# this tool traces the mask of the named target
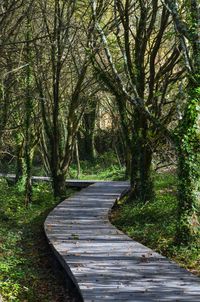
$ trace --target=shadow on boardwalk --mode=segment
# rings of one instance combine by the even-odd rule
[[[115,201],[130,185],[126,182],[108,182],[106,183],[96,183],[78,193],[74,196],[64,201],[51,212],[45,223],[45,230],[48,238],[55,251],[60,261],[65,267],[82,296],[84,301],[143,301],[147,302],[154,301],[183,301],[200,302],[200,284],[199,279],[169,260],[148,248],[134,241],[112,226],[108,220],[108,213]]]

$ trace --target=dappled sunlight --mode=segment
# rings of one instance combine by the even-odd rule
[[[60,261],[65,263],[73,275],[74,281],[81,292],[85,301],[160,301],[186,301],[197,302],[200,298],[200,287],[197,278],[166,258],[137,242],[131,239],[113,226],[108,219],[108,213],[115,201],[129,186],[128,182],[111,182],[106,184],[100,183],[96,183],[64,201],[54,209],[48,217],[45,223],[45,230],[50,242],[58,253]]]

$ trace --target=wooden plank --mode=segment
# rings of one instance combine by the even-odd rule
[[[108,212],[113,205],[116,199],[120,197],[123,192],[129,188],[128,182],[96,182],[96,183],[78,193],[64,201],[59,205],[50,213],[45,222],[45,231],[50,243],[53,247],[61,263],[68,268],[75,284],[80,291],[84,301],[89,302],[93,301],[97,302],[110,301],[143,301],[147,302],[156,301],[180,301],[195,302],[200,301],[200,284],[199,279],[169,260],[148,248],[134,241],[111,225],[108,219]]]

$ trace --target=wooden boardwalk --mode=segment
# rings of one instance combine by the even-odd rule
[[[48,239],[54,251],[56,256],[75,284],[81,295],[80,301],[93,302],[113,301],[118,302],[129,301],[136,302],[171,301],[200,302],[200,279],[194,276],[159,254],[154,252],[150,249],[134,241],[112,226],[108,219],[108,213],[115,201],[130,185],[126,182],[96,182],[61,203],[50,213],[45,222],[45,231]]]
[[[99,183],[100,181],[96,180],[82,180],[66,179],[66,185],[70,187],[83,188],[85,188],[95,183]],[[50,182],[52,181],[50,177],[46,176],[31,176],[32,182]],[[0,173],[0,177],[3,177],[12,181],[14,181],[16,177],[16,175],[15,174],[5,173]],[[105,183],[108,181],[101,181],[102,182],[100,183]]]

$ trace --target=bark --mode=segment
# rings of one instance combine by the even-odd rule
[[[140,112],[136,111],[134,126],[134,135],[132,144],[133,146],[132,150],[131,181],[132,190],[131,191],[131,196],[135,199],[144,203],[153,199],[154,195],[154,188],[152,178],[152,156],[153,154],[148,136],[148,123],[145,117]]]
[[[199,171],[200,163],[200,150],[199,129],[198,122],[200,113],[196,109],[200,101],[200,97],[199,93],[195,92],[195,87],[193,86],[190,93],[188,103],[185,110],[185,114],[182,122],[180,126],[177,152],[178,158],[178,198],[179,202],[178,207],[178,219],[176,241],[179,244],[188,244],[188,242],[197,240],[198,234],[198,230],[200,223],[198,216],[200,209],[199,197],[200,187],[200,169]]]
[[[79,154],[79,150],[78,139],[76,139],[75,148],[76,157],[77,167],[77,178],[79,178],[81,171],[80,158]]]
[[[200,211],[199,198],[200,186],[199,188],[200,178],[200,174],[199,169],[200,165],[199,148],[200,143],[199,136],[199,120],[200,112],[199,114],[200,92],[199,94],[200,80],[199,76],[200,74],[200,9],[198,1],[192,0],[188,2],[186,11],[190,21],[183,22],[178,10],[177,1],[173,0],[165,0],[166,3],[173,18],[174,25],[181,43],[182,50],[188,74],[188,89],[187,93],[188,97],[183,117],[179,124],[179,135],[177,138],[178,173],[179,186],[178,195],[179,204],[178,209],[179,214],[178,219],[176,239],[178,244],[187,244],[191,241],[196,241],[198,236],[198,229],[200,224],[197,213]]]
[[[60,200],[61,202],[66,196],[66,187],[65,178],[66,180],[65,174],[61,173],[62,172],[58,173],[55,169],[55,171],[52,171],[52,181],[54,196],[55,198]]]
[[[24,172],[25,180],[25,206],[28,206],[30,202],[31,204],[32,198],[32,184],[31,180],[32,174],[32,170],[31,149],[31,117],[33,108],[32,104],[31,85],[31,67],[30,65],[32,61],[31,60],[31,52],[29,40],[30,40],[30,17],[28,14],[27,19],[27,25],[26,31],[27,29],[26,38],[27,41],[26,46],[26,61],[28,65],[27,64],[26,71],[26,80],[25,113],[25,136],[24,145],[25,143],[24,152],[24,164],[25,174]]]
[[[90,109],[93,109],[83,115],[84,131],[84,156],[86,160],[94,160],[96,155],[95,144],[94,136],[96,116],[97,106],[97,102],[93,102],[92,105],[93,108]]]
[[[22,179],[23,175],[23,149],[24,147],[22,142],[21,146],[19,143],[17,146],[17,151],[16,158],[17,156],[16,165],[16,175],[15,182],[16,184]]]

